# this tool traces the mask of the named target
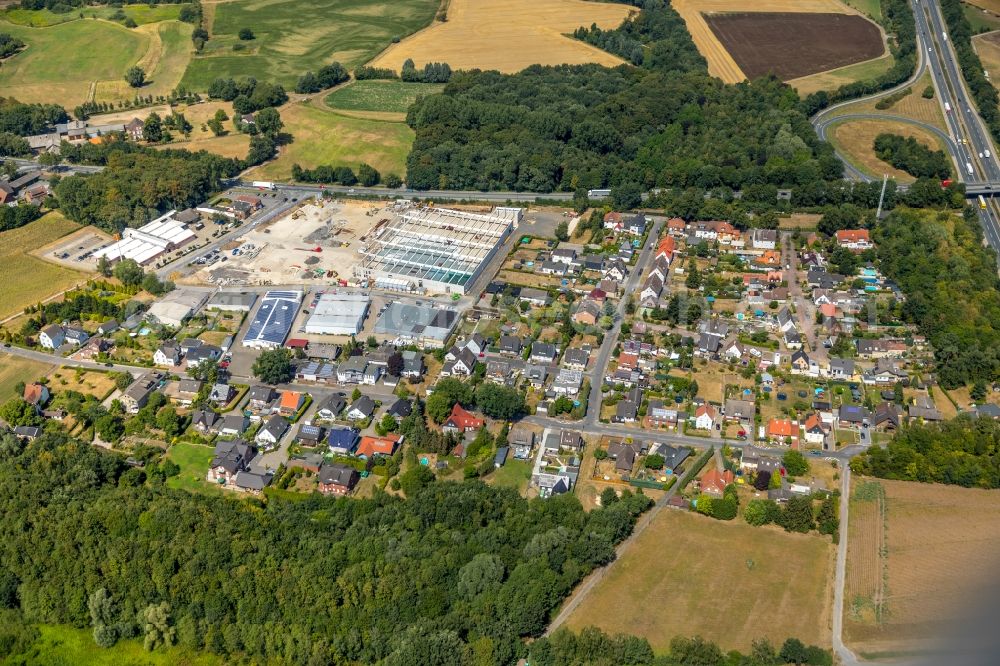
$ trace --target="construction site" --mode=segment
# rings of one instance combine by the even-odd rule
[[[393,203],[316,200],[304,204],[285,216],[252,229],[234,241],[193,261],[202,268],[180,282],[226,286],[332,285],[370,287],[387,291],[427,295],[440,294],[461,295],[477,278],[524,216],[521,208],[498,208],[482,212],[419,206],[403,199]]]
[[[311,200],[289,214],[252,229],[236,240],[197,260],[203,267],[184,281],[222,286],[319,285],[340,284],[344,286],[355,281],[353,268],[363,258],[358,250],[375,222],[388,214],[383,203],[375,203]]]

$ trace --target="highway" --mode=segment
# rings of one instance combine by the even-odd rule
[[[947,35],[947,28],[939,6],[935,0],[913,0],[919,46],[926,51],[928,63],[939,102],[942,106],[947,127],[955,141],[949,143],[961,180],[971,184],[983,181],[990,183],[1000,180],[1000,167],[997,163],[996,148],[983,122],[978,114],[960,70],[955,52]],[[990,196],[987,209],[978,209],[981,223],[986,240],[995,251],[1000,252],[1000,205]]]

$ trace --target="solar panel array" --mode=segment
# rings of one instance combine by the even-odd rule
[[[287,337],[293,324],[298,307],[302,299],[302,293],[298,291],[269,291],[265,295],[244,337],[243,344],[250,347],[277,347],[282,345]]]

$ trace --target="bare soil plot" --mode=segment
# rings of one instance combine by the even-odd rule
[[[783,80],[796,78],[881,57],[885,51],[880,29],[864,17],[837,13],[761,13],[713,14],[706,17],[709,27],[736,62],[746,76],[751,79],[773,73]]]
[[[856,167],[873,176],[880,176],[886,174],[900,182],[907,183],[916,180],[906,172],[895,168],[875,156],[873,148],[874,139],[880,134],[888,132],[906,137],[912,137],[933,150],[945,150],[937,136],[926,130],[916,126],[891,120],[848,120],[833,126],[827,138]]]
[[[550,65],[596,63],[611,66],[622,64],[622,59],[567,35],[579,27],[594,24],[606,29],[617,27],[635,9],[625,5],[577,0],[495,0],[488,2],[473,0],[450,0],[447,22],[438,22],[392,46],[374,59],[372,65],[399,70],[406,59],[413,59],[418,67],[428,62],[448,62],[453,69],[495,69],[505,72],[517,72],[533,64]]]
[[[832,549],[829,540],[816,536],[789,534],[779,530],[718,521],[699,515],[667,509],[658,513],[566,621],[571,630],[593,625],[611,633],[629,633],[647,638],[655,651],[666,652],[672,637],[700,635],[719,644],[722,649],[748,650],[753,640],[765,636],[776,646],[792,635],[810,644],[829,645]]]
[[[708,62],[709,73],[728,83],[734,83],[744,80],[746,76],[737,63],[709,27],[705,16],[710,14],[734,12],[743,13],[747,11],[749,5],[743,0],[674,0],[671,4],[684,20],[696,46]],[[764,12],[782,12],[858,14],[857,10],[847,6],[837,0],[763,0],[753,3],[753,10]]]
[[[928,641],[940,634],[943,624],[956,617],[996,568],[995,554],[1000,546],[1000,495],[998,491],[896,481],[858,479],[854,484],[856,490],[869,481],[885,489],[885,519],[880,521],[878,509],[856,506],[864,503],[852,498],[848,556],[848,585],[845,598],[845,637],[849,645],[863,656],[914,651],[929,647]],[[882,604],[878,613],[873,611],[872,594],[881,595]]]

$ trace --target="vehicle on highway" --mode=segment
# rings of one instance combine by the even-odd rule
[[[985,198],[981,195],[979,195],[978,198],[979,207],[984,210],[988,207],[987,206]]]
[[[951,111],[951,107],[949,102],[945,102],[944,105],[945,110],[946,112],[950,112]]]
[[[973,168],[970,162],[966,162],[966,168],[969,175],[973,175]]]

